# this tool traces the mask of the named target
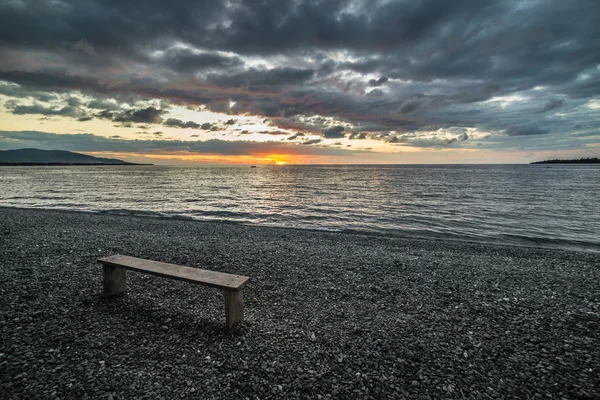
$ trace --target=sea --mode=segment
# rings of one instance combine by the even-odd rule
[[[600,165],[308,165],[260,166],[104,166],[0,167],[0,207],[73,210],[86,212],[148,216],[160,218],[177,218],[302,229],[354,232],[415,238],[435,238],[600,252]]]

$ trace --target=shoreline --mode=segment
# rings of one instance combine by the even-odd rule
[[[443,233],[425,233],[408,230],[403,231],[394,229],[380,230],[367,228],[363,229],[353,228],[334,228],[314,226],[308,227],[264,224],[223,219],[202,218],[180,214],[169,214],[161,212],[134,210],[95,210],[8,206],[0,205],[0,210],[7,209],[75,213],[118,216],[140,218],[149,218],[163,220],[173,220],[192,221],[200,223],[219,224],[226,224],[273,229],[287,229],[303,231],[327,232],[345,234],[385,237],[413,240],[451,241],[487,245],[558,250],[568,251],[600,253],[600,244],[578,241],[568,241],[561,239],[542,239],[534,237],[521,237],[501,238],[481,237],[449,236]]]
[[[49,210],[0,208],[0,330],[3,340],[0,358],[0,398],[36,397],[113,398],[316,398],[463,398],[600,397],[600,335],[600,255],[596,253],[451,241],[414,239],[209,222]],[[128,274],[128,293],[112,300],[101,297],[102,277],[97,258],[116,253],[248,276],[252,277],[245,290],[245,321],[230,331],[225,330],[221,295],[217,291],[177,281],[135,273]]]

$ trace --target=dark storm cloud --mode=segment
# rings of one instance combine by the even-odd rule
[[[327,0],[294,1],[268,0],[258,2],[209,0],[201,2],[182,0],[171,3],[159,1],[65,0],[59,2],[19,1],[0,2],[0,80],[22,85],[16,86],[0,85],[0,93],[11,98],[27,98],[41,102],[55,101],[62,92],[64,104],[40,105],[51,112],[82,106],[66,97],[72,91],[86,92],[96,98],[86,106],[103,111],[97,114],[121,123],[161,123],[163,114],[137,115],[103,99],[134,95],[142,99],[155,98],[182,105],[206,105],[208,109],[233,115],[254,114],[268,117],[280,128],[322,132],[328,127],[296,117],[326,116],[355,131],[408,133],[428,127],[449,128],[466,126],[525,137],[536,129],[519,128],[540,117],[540,126],[551,126],[545,119],[559,109],[564,116],[556,121],[548,141],[575,125],[587,125],[597,117],[596,111],[584,112],[587,102],[600,97],[600,28],[596,20],[600,12],[600,2],[588,0],[570,1],[481,0],[365,1]],[[530,100],[493,103],[498,98],[519,96]]]
[[[197,70],[212,69],[219,69],[233,67],[243,64],[241,60],[238,56],[227,56],[214,53],[198,53],[186,48],[175,48],[166,50],[159,58],[160,62],[168,67],[178,71],[187,72],[192,72]]]
[[[239,73],[230,75],[216,74],[209,75],[208,80],[213,83],[217,84],[224,87],[245,87],[251,90],[259,90],[274,87],[296,84],[300,84],[312,77],[315,71],[312,69],[305,69],[289,67],[277,68],[260,70],[252,68]]]
[[[105,119],[110,119],[116,122],[129,123],[161,123],[162,119],[161,115],[166,111],[157,109],[151,106],[150,107],[132,110],[121,111],[117,112],[110,110],[105,110],[95,115],[98,117]]]
[[[14,101],[10,100],[5,103],[5,108],[14,114],[19,115],[33,114],[51,116],[62,116],[76,118],[81,118],[86,116],[84,112],[78,107],[68,106],[58,108],[54,107],[47,107],[39,104],[27,105],[20,105]]]
[[[189,121],[185,122],[179,119],[173,118],[168,118],[164,123],[165,126],[181,128],[186,128],[197,129],[201,127],[201,125],[195,122],[191,121]]]
[[[0,94],[10,97],[17,98],[32,98],[44,102],[55,100],[58,98],[56,93],[51,93],[42,91],[34,90],[19,85],[11,84],[4,84],[0,81]]]
[[[539,113],[543,113],[562,107],[565,103],[566,102],[562,99],[551,99],[546,102],[538,112]]]
[[[382,77],[378,79],[372,79],[368,81],[369,86],[380,86],[386,83],[389,79],[386,77]]]
[[[65,65],[65,70],[61,71],[53,71],[55,70],[43,71],[37,70],[29,71],[5,70],[0,64],[0,80],[3,80],[16,83],[26,88],[41,88],[47,90],[58,90],[62,91],[86,89],[93,90],[99,92],[111,91],[110,86],[101,84],[97,78],[68,74]],[[25,69],[31,68],[28,66],[21,66]],[[2,43],[0,39],[0,47]]]
[[[343,132],[345,128],[342,126],[335,126],[330,128],[326,129],[322,132],[322,136],[325,138],[330,138],[328,139],[337,138],[344,138],[344,136]]]
[[[403,114],[409,114],[421,107],[422,103],[422,101],[418,99],[411,99],[405,101],[401,103],[397,111]]]
[[[536,123],[529,123],[527,124],[516,124],[508,126],[505,132],[508,136],[522,136],[537,135],[541,135],[550,133],[550,129],[542,128]]]
[[[94,0],[86,1],[66,0],[59,2],[29,1],[0,2],[0,26],[4,27],[0,33],[0,41],[7,43],[18,43],[39,47],[70,43],[70,48],[81,53],[89,55],[107,49],[121,48],[123,52],[137,51],[140,43],[157,41],[169,36],[192,40],[203,35],[211,23],[222,21],[222,13],[226,6],[221,0],[187,1],[177,1],[173,4],[167,4],[158,0],[130,0],[125,2]]]

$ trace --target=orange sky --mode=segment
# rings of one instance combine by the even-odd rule
[[[566,150],[534,150],[526,148],[498,149],[477,146],[476,139],[480,138],[482,143],[490,143],[490,133],[474,130],[469,131],[469,147],[458,142],[442,146],[413,145],[409,142],[392,143],[386,139],[368,139],[352,140],[347,134],[344,138],[329,139],[321,137],[318,132],[305,132],[304,136],[289,140],[297,132],[272,126],[261,117],[248,115],[232,115],[171,105],[163,119],[174,118],[199,124],[210,123],[219,130],[209,130],[173,127],[162,124],[132,124],[125,126],[98,118],[81,122],[62,116],[43,117],[36,115],[19,115],[8,112],[0,106],[0,131],[34,131],[60,134],[60,140],[44,146],[81,152],[102,157],[118,158],[126,161],[159,164],[316,164],[429,164],[462,163],[524,163],[551,158],[573,158],[590,157],[590,148],[598,150],[600,146]],[[79,147],[73,140],[77,134],[91,134],[107,141],[133,144],[145,140],[146,148],[119,151],[105,149],[99,144],[95,147]],[[194,145],[206,141],[213,141],[239,145],[234,154],[228,154],[226,149],[220,151],[194,150]],[[456,140],[456,134],[437,131],[420,133],[423,140]],[[161,149],[161,142],[178,141],[184,146],[189,143],[191,150],[177,150]],[[41,147],[34,142],[30,144],[24,143],[21,147]],[[0,95],[0,104],[9,101],[8,97]],[[226,123],[232,119],[236,122],[230,125]],[[153,145],[151,149],[147,148],[150,141]],[[331,121],[333,125],[343,122]]]

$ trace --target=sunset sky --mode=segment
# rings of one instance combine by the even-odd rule
[[[433,0],[371,1],[117,0],[0,0],[0,149],[34,148],[71,150],[106,157],[160,164],[205,163],[522,163],[552,158],[600,157],[600,0]]]

